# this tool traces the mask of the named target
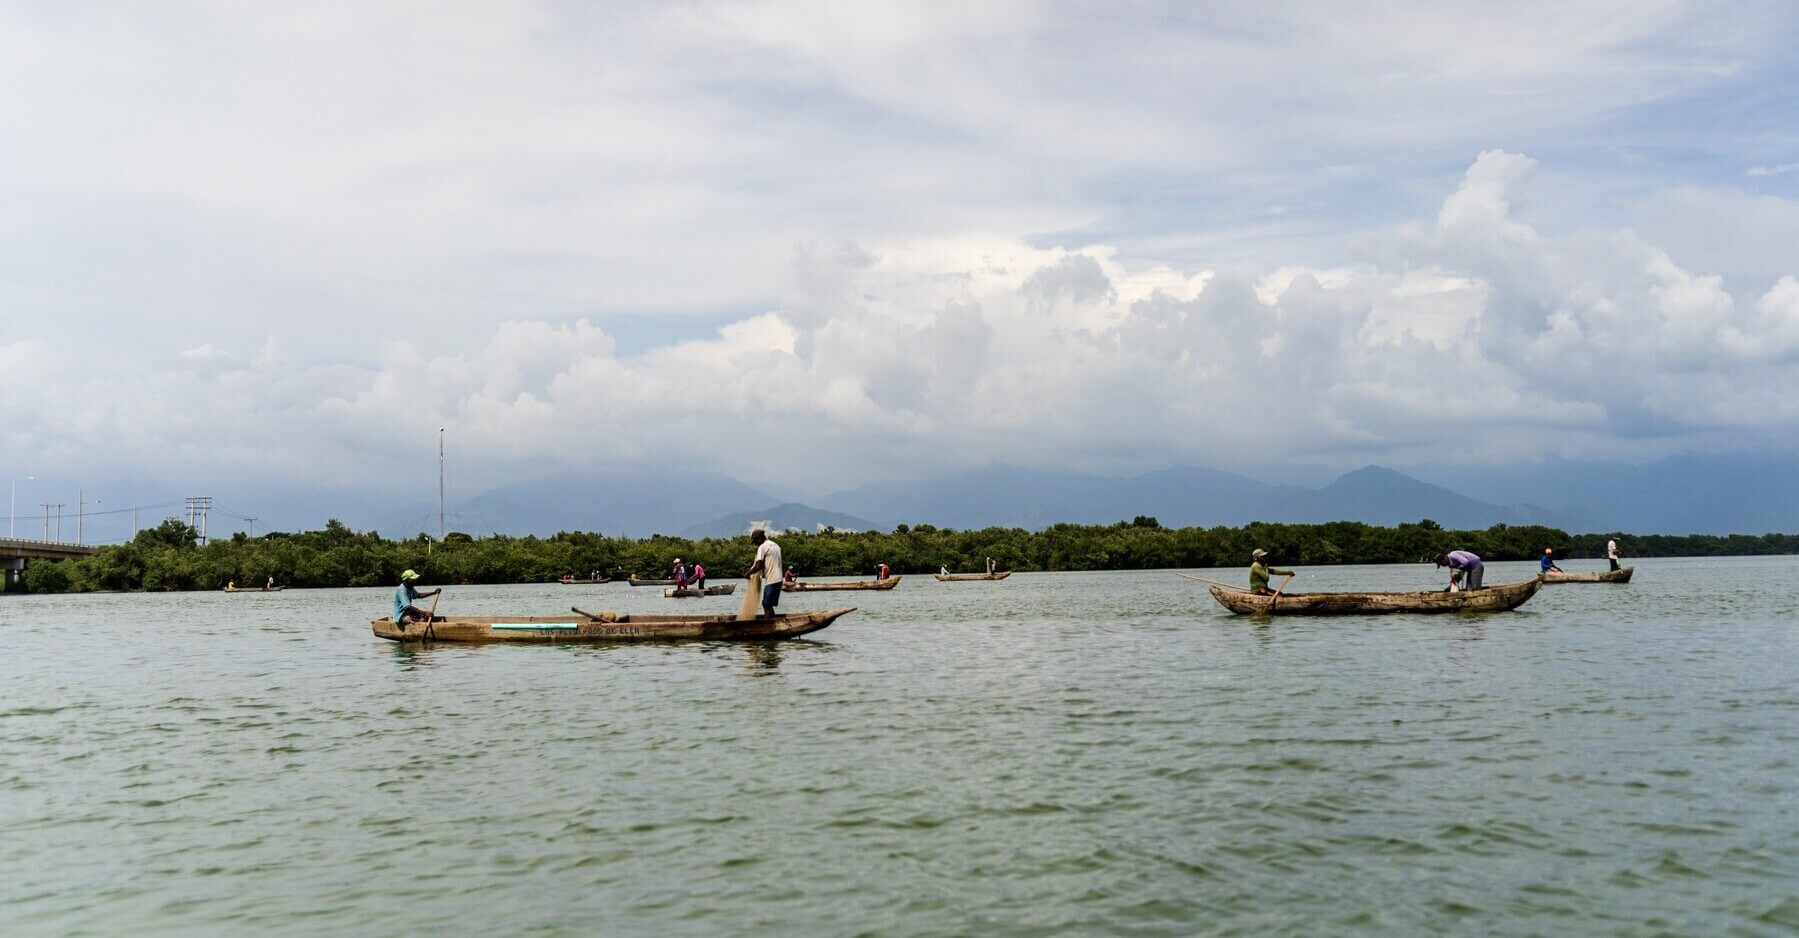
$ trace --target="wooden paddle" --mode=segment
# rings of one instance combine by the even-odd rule
[[[440,587],[433,599],[433,602],[427,616],[426,623],[428,624],[435,621],[435,610],[441,597],[442,591]]]
[[[1296,574],[1289,574],[1284,578],[1282,586],[1276,590],[1270,604],[1270,612],[1272,612],[1287,584],[1288,586]]]

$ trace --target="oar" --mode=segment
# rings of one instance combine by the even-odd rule
[[[1286,585],[1289,585],[1295,574],[1288,574],[1283,581],[1282,587],[1276,590],[1270,604],[1269,610],[1272,612]]]
[[[427,615],[426,623],[428,624],[435,621],[435,610],[441,597],[441,587],[434,597],[432,605]]]

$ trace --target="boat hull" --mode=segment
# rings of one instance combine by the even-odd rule
[[[587,585],[604,584],[610,582],[610,578],[586,578],[582,579],[560,579],[555,581],[562,585]]]
[[[943,582],[970,581],[1002,580],[1010,576],[1013,571],[1006,571],[990,574],[933,574],[936,580]]]
[[[681,589],[677,588],[664,589],[663,595],[667,598],[688,598],[717,595],[729,595],[735,592],[735,584],[723,584],[707,587],[703,590],[692,588]]]
[[[633,587],[642,586],[672,586],[676,584],[675,580],[671,578],[665,579],[643,579],[633,578],[626,581]]]
[[[1516,608],[1535,595],[1543,582],[1540,577],[1516,583],[1458,592],[1351,592],[1283,594],[1278,597],[1257,595],[1244,590],[1230,589],[1214,585],[1209,590],[1214,598],[1232,612],[1243,615],[1292,615],[1325,616],[1386,614],[1424,614],[1507,611]]]
[[[256,593],[279,592],[285,590],[286,586],[278,586],[271,588],[228,588],[223,590],[223,592],[234,594],[243,593]]]
[[[1559,573],[1552,571],[1543,574],[1544,581],[1549,584],[1562,583],[1629,583],[1635,568],[1628,566],[1615,570],[1569,573],[1565,572]]]
[[[899,584],[901,577],[893,576],[883,580],[850,581],[842,582],[802,582],[784,583],[782,589],[786,592],[837,591],[862,590],[890,590]]]
[[[537,616],[484,616],[446,617],[430,623],[413,622],[399,628],[387,617],[372,621],[374,636],[396,642],[525,643],[558,644],[624,642],[769,640],[791,638],[822,630],[854,608],[836,610],[744,619],[733,616],[697,616],[621,614]]]

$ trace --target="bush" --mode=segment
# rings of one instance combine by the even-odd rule
[[[28,562],[23,578],[26,589],[33,593],[59,593],[68,591],[71,584],[70,572],[63,562],[37,560]]]

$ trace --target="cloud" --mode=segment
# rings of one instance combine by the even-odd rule
[[[1785,163],[1771,166],[1756,166],[1745,171],[1745,175],[1752,178],[1758,178],[1782,175],[1799,171],[1799,163]]]

